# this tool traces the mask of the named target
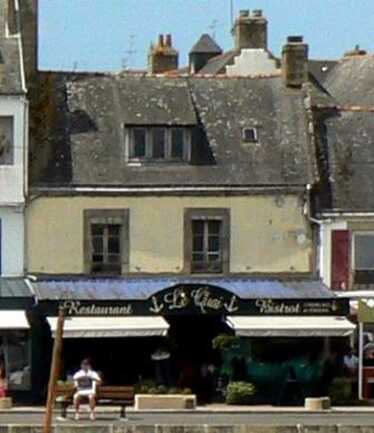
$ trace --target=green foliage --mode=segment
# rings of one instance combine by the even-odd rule
[[[220,350],[226,350],[231,349],[231,348],[239,343],[240,339],[237,337],[225,334],[221,334],[214,338],[212,343],[213,349]]]
[[[332,404],[340,404],[349,403],[352,399],[352,387],[351,382],[349,378],[335,378],[330,386],[329,391],[329,395],[331,399]]]
[[[176,394],[190,394],[192,393],[191,389],[187,388],[181,389],[182,388],[172,387],[169,388],[164,385],[157,385],[155,381],[151,380],[145,380],[135,386],[135,394],[151,394],[155,395]]]
[[[255,387],[252,383],[244,382],[232,382],[227,386],[226,402],[227,404],[236,405],[243,405],[250,404],[254,395],[256,391]]]

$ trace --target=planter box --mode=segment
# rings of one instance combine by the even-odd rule
[[[179,394],[161,395],[151,394],[149,395],[143,394],[139,394],[135,396],[135,410],[150,410],[154,409],[163,410],[161,409],[171,410],[196,409],[196,395],[187,395]]]
[[[6,397],[4,398],[0,398],[0,410],[3,409],[11,409],[12,407],[12,398],[10,397]]]

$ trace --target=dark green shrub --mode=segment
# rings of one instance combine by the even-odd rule
[[[214,338],[212,343],[213,349],[220,350],[226,350],[231,348],[235,345],[240,341],[238,337],[233,336],[225,334],[221,334]]]
[[[329,388],[329,395],[331,399],[332,404],[342,404],[350,402],[352,399],[352,386],[351,382],[349,378],[335,378]]]
[[[254,395],[256,391],[255,387],[252,383],[244,382],[232,382],[227,386],[226,402],[227,404],[236,405],[243,405],[250,404]]]
[[[162,385],[159,385],[157,388],[157,394],[167,394],[168,390],[166,386]]]

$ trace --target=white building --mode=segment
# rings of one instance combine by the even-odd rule
[[[24,71],[22,57],[22,45],[19,33],[9,22],[8,16],[13,16],[7,8],[12,8],[17,13],[18,1],[10,2],[4,0],[0,2],[0,18],[0,273],[2,277],[11,277],[22,276],[24,272],[24,244],[25,240],[24,227],[25,202],[27,191],[27,165],[28,109]]]

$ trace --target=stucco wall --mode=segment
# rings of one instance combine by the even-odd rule
[[[271,196],[252,196],[246,197],[111,197],[40,198],[32,201],[28,209],[27,225],[28,239],[28,264],[29,272],[42,273],[83,273],[84,266],[83,251],[83,210],[88,209],[115,209],[128,208],[130,212],[130,273],[146,273],[181,272],[183,265],[183,217],[185,208],[195,207],[199,208],[210,207],[231,208],[231,246],[230,269],[232,273],[261,272],[306,272],[310,270],[310,259],[312,248],[305,218],[302,214],[302,205],[296,196],[286,196],[282,202]],[[302,236],[305,232],[307,239]]]
[[[24,267],[24,221],[22,208],[13,207],[15,208],[0,208],[1,232],[1,275],[11,277],[23,275]]]

